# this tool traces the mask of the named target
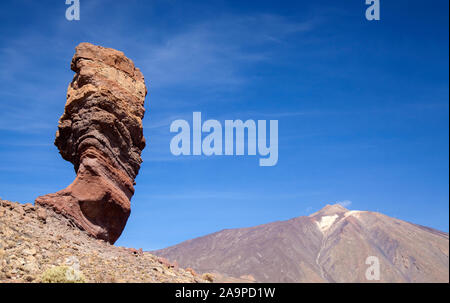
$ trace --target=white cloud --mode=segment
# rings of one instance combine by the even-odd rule
[[[343,207],[349,207],[352,203],[353,202],[349,200],[345,200],[343,201],[339,201],[335,203],[338,204],[342,206]]]

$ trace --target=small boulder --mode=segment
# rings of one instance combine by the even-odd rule
[[[37,218],[42,222],[45,224],[47,219],[47,212],[44,208],[40,207],[39,207],[36,212]]]

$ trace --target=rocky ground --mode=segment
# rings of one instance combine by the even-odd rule
[[[200,276],[191,269],[183,269],[165,259],[140,250],[114,246],[102,240],[98,240],[93,238],[73,225],[69,220],[47,209],[29,204],[21,204],[0,199],[0,283],[23,282],[91,282],[95,283],[112,282],[184,282],[188,283],[203,282],[212,282],[214,276],[206,274]]]

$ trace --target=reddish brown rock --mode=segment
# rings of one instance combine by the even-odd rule
[[[38,220],[39,220],[44,223],[46,223],[47,218],[47,214],[46,210],[42,208],[38,208],[37,212],[36,213]]]
[[[50,208],[73,220],[76,224],[93,236],[114,243],[122,233],[130,213],[130,200],[134,193],[134,180],[138,173],[141,162],[141,152],[145,146],[142,123],[145,111],[144,102],[147,91],[142,73],[122,52],[86,43],[82,43],[76,47],[76,52],[72,60],[71,69],[76,73],[68,89],[65,110],[60,119],[55,143],[64,159],[73,163],[77,175],[73,183],[64,190],[36,198],[36,204]]]
[[[178,263],[176,261],[172,262],[165,258],[159,257],[158,257],[157,261],[161,264],[167,267],[167,268],[171,268],[178,269],[179,267]]]
[[[143,250],[141,247],[140,249],[128,248],[128,251],[132,254],[136,256],[142,256],[143,254]]]
[[[195,277],[196,276],[198,275],[194,269],[190,268],[186,268],[185,271],[191,273],[191,275]]]

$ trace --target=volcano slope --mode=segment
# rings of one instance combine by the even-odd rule
[[[351,211],[339,205],[328,205],[321,210],[309,216],[304,216],[285,221],[275,222],[248,228],[229,229],[181,243],[152,253],[178,262],[181,266],[190,267],[199,272],[217,272],[236,277],[250,277],[258,282],[449,282],[449,234],[386,216],[380,213],[365,211]],[[370,255],[379,259],[380,280],[368,280],[365,275],[370,265],[365,262]]]

